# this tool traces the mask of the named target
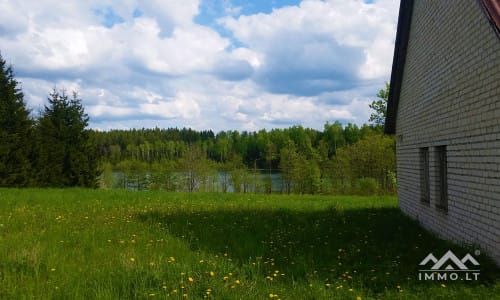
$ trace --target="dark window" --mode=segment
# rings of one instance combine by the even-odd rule
[[[436,207],[445,211],[449,210],[448,209],[448,198],[447,175],[447,151],[446,146],[436,146],[437,170],[437,181],[436,185],[437,189],[437,198]]]
[[[420,148],[420,192],[421,196],[420,197],[421,201],[428,204],[430,203],[429,172],[429,148],[425,147],[426,148]]]

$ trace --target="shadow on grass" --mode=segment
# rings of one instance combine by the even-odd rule
[[[414,221],[404,215],[396,208],[386,208],[339,210],[330,208],[325,210],[307,212],[284,209],[265,210],[251,209],[224,209],[212,211],[174,212],[165,212],[155,211],[139,215],[140,220],[152,225],[160,223],[166,232],[184,240],[193,251],[201,250],[218,256],[241,266],[255,263],[264,277],[275,269],[292,276],[288,280],[298,281],[321,280],[331,284],[360,285],[376,293],[397,285],[424,286],[433,282],[418,281],[419,263],[431,252],[438,258],[451,249],[457,256],[462,257],[471,250],[439,239],[423,229]],[[479,282],[467,282],[466,284],[486,284],[495,282],[498,270],[489,259],[483,255],[476,257],[481,265],[481,273]],[[465,282],[453,282],[449,284],[465,284]]]

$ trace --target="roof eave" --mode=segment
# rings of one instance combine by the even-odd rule
[[[384,130],[386,134],[394,134],[396,131],[396,123],[397,111],[403,76],[404,67],[409,37],[414,0],[401,0],[400,5],[397,29],[391,76],[385,123]]]

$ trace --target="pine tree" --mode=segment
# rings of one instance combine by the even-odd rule
[[[77,186],[94,187],[97,183],[98,172],[96,151],[90,139],[87,128],[89,119],[76,92],[73,93],[73,97],[69,98],[65,91],[58,92],[55,88],[48,98],[49,104],[39,119],[37,129],[37,172],[38,184],[44,186],[54,186],[58,187]]]
[[[31,140],[32,126],[33,122],[30,118],[30,113],[25,104],[24,97],[18,82],[14,77],[12,66],[7,66],[0,53],[0,186],[12,186],[19,187],[29,185],[31,176],[30,171],[31,170],[30,157],[32,148]]]

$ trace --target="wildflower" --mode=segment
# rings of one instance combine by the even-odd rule
[[[194,279],[192,277],[188,277],[188,281],[192,283],[193,281],[194,283]]]
[[[447,286],[445,284],[441,284],[441,287],[445,288]]]
[[[149,295],[150,297],[154,297],[156,295],[154,293],[150,293]]]
[[[155,263],[153,261],[148,264],[152,267],[156,266],[155,265]]]
[[[240,280],[235,280],[236,285],[237,284],[241,284]]]
[[[356,300],[362,300],[362,299],[359,295],[358,297],[357,295]]]
[[[212,271],[210,271],[209,274],[212,278],[213,277],[215,276],[215,273]]]
[[[51,269],[52,273],[53,272],[57,270],[54,268]]]
[[[354,290],[351,288],[348,290],[351,292]]]
[[[131,257],[130,260],[131,262],[135,262],[135,258],[133,257]]]
[[[228,276],[224,276],[223,279],[225,281],[227,281],[228,280]]]

